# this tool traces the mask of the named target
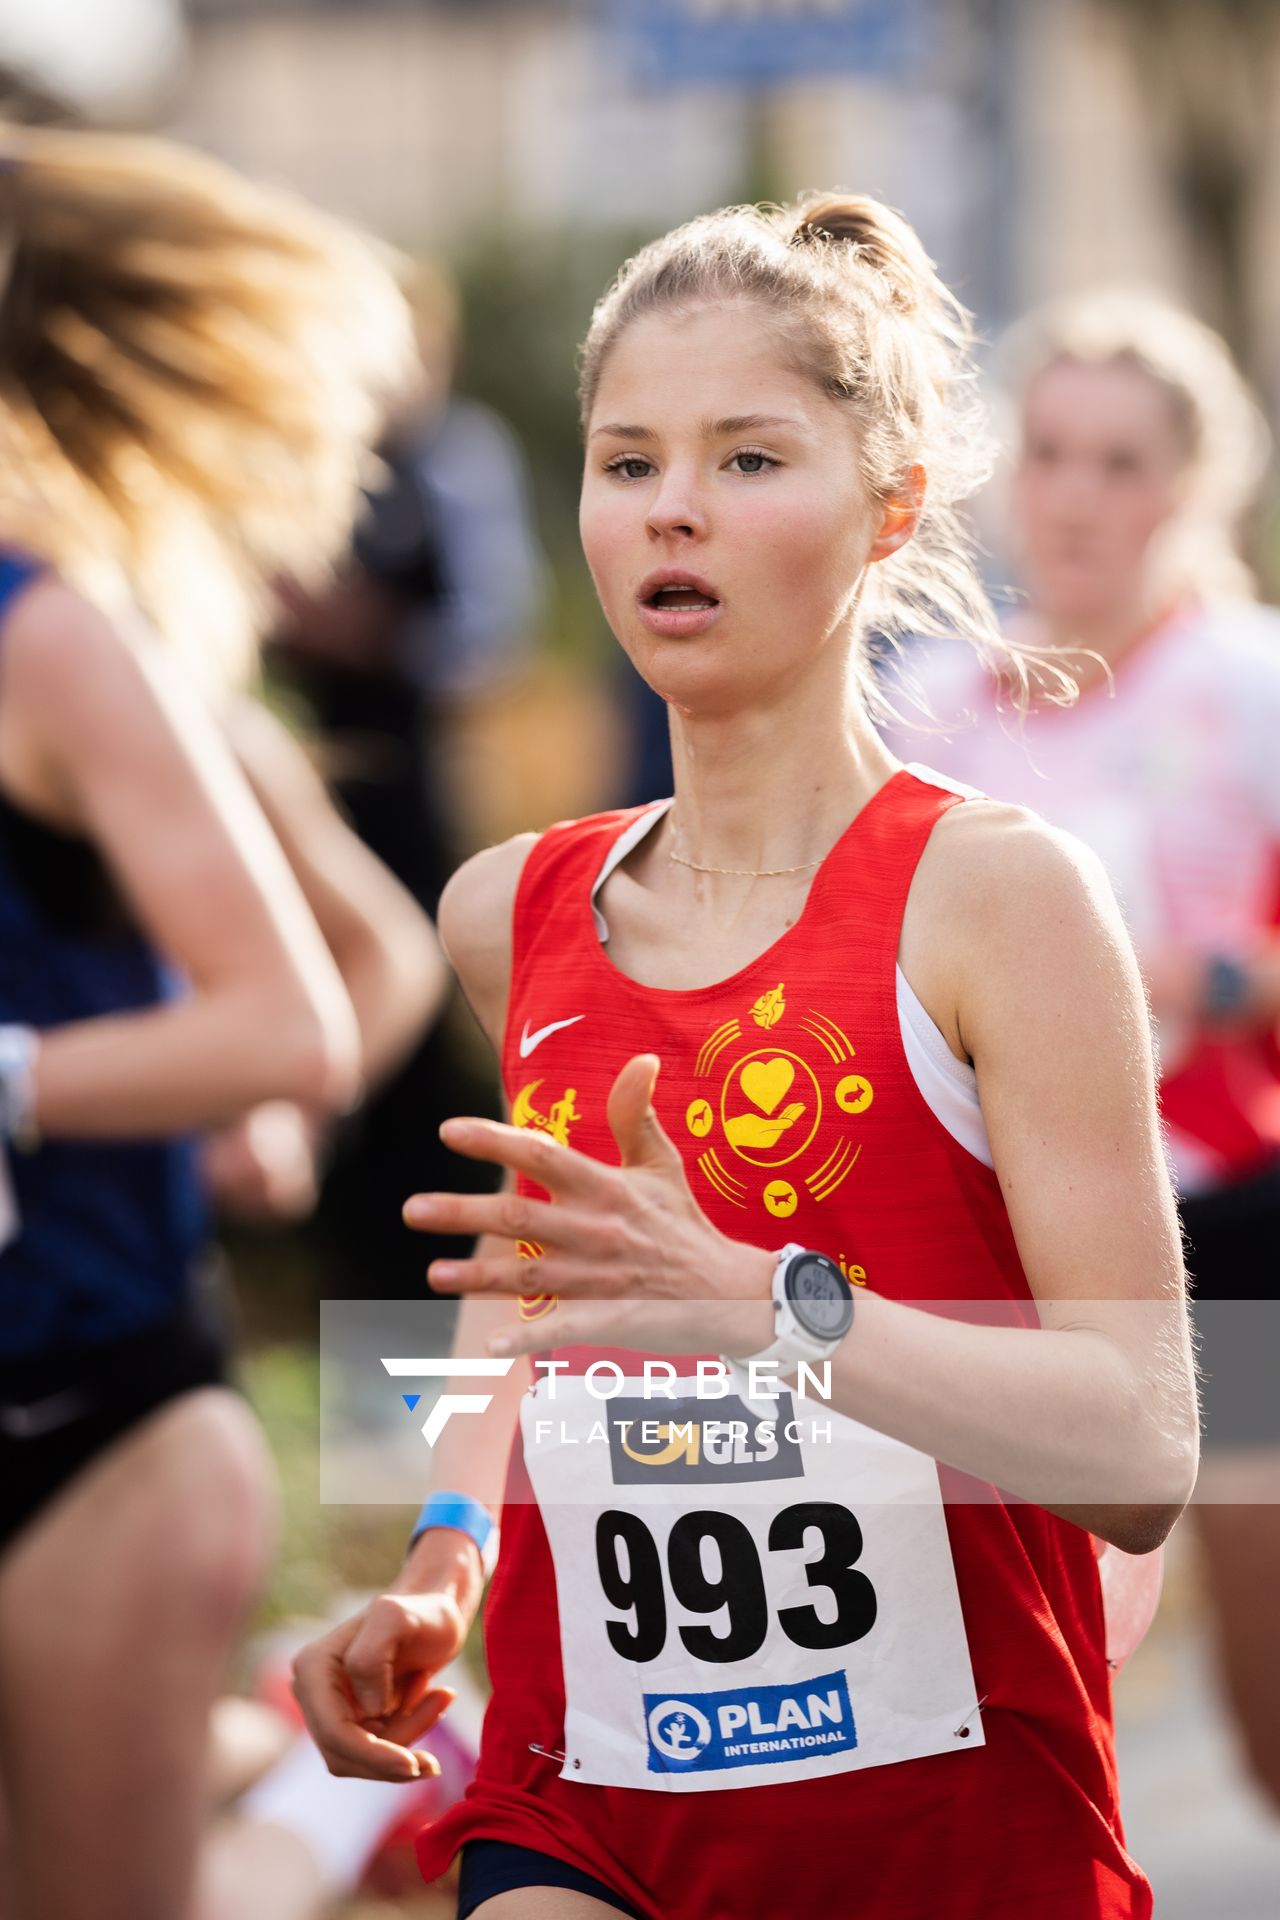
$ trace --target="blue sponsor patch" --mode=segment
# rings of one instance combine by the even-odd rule
[[[659,1773],[704,1771],[788,1761],[850,1750],[858,1744],[845,1671],[839,1670],[792,1684],[673,1695],[645,1694],[644,1701],[649,1750],[648,1770]]]

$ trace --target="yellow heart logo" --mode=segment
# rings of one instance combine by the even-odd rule
[[[756,1059],[748,1062],[741,1072],[740,1081],[743,1091],[755,1107],[766,1114],[772,1115],[792,1086],[796,1072],[791,1061],[781,1056],[765,1061]]]

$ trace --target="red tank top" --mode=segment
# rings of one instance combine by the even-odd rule
[[[943,1467],[945,1519],[985,1740],[981,1747],[807,1779],[686,1795],[577,1783],[531,1747],[564,1748],[565,1693],[554,1565],[517,1436],[484,1632],[493,1688],[476,1779],[463,1801],[419,1837],[425,1877],[439,1876],[464,1841],[485,1837],[536,1849],[590,1872],[657,1920],[807,1920],[850,1912],[876,1920],[1145,1920],[1152,1910],[1150,1885],[1125,1850],[1118,1804],[1102,1597],[1091,1535],[1037,1507],[998,1496],[956,1503],[962,1477]],[[1006,1299],[1036,1318],[996,1178],[949,1134],[922,1099],[901,1046],[894,982],[900,929],[911,878],[934,823],[958,798],[902,770],[875,794],[818,870],[801,918],[766,953],[726,981],[688,992],[643,988],[615,968],[597,937],[590,896],[606,854],[637,813],[606,814],[549,830],[527,860],[514,911],[514,967],[502,1067],[515,1121],[552,1130],[589,1155],[617,1164],[604,1106],[617,1071],[638,1051],[661,1056],[656,1110],[682,1152],[696,1199],[723,1232],[757,1247],[797,1242],[836,1257],[853,1279],[896,1299]],[[777,1139],[736,1111],[776,1114],[796,1104],[805,1110]],[[532,1294],[521,1311],[543,1317],[554,1350],[556,1303]],[[593,1355],[580,1348],[561,1355],[578,1372]]]

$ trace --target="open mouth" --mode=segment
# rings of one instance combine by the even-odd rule
[[[668,585],[657,589],[645,598],[644,604],[659,611],[699,611],[708,610],[718,605],[718,600],[693,587],[680,585]]]

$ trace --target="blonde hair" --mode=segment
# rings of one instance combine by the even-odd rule
[[[409,319],[387,259],[365,238],[281,192],[256,187],[212,160],[163,141],[73,131],[0,128],[0,529],[6,542],[35,552],[113,614],[134,602],[165,639],[182,644],[207,683],[244,673],[269,607],[269,580],[280,573],[313,577],[349,530],[364,451],[379,425],[382,401],[413,364]]]
[[[1161,535],[1153,560],[1159,594],[1252,595],[1256,585],[1238,547],[1240,526],[1265,471],[1270,445],[1267,426],[1220,335],[1158,294],[1108,287],[1065,298],[1036,311],[1012,329],[1001,351],[1002,371],[1016,398],[1023,403],[1034,380],[1056,362],[1130,367],[1151,381],[1163,393],[1185,464],[1188,487],[1184,504]]]
[[[941,281],[915,232],[901,216],[869,196],[809,195],[793,206],[735,206],[695,219],[639,251],[623,268],[596,308],[581,352],[580,403],[585,429],[609,352],[629,325],[644,314],[732,300],[750,301],[767,310],[787,357],[834,401],[849,408],[858,426],[862,475],[871,500],[885,503],[904,488],[914,465],[924,467],[928,485],[916,532],[910,542],[869,570],[861,610],[864,627],[894,641],[900,636],[962,635],[1025,690],[1033,650],[1004,637],[976,566],[971,540],[956,510],[989,474],[994,454],[973,368],[971,317]],[[870,708],[884,711],[887,703],[863,666],[861,691]]]

